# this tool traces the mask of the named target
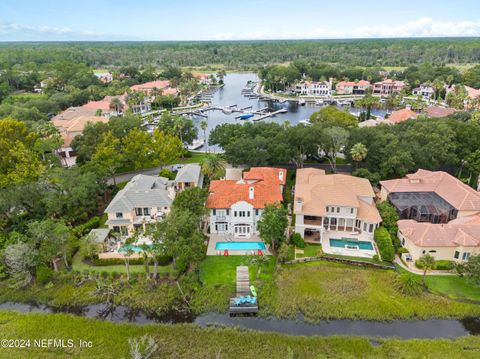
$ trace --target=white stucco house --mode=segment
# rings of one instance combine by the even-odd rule
[[[258,235],[257,224],[261,218],[265,205],[283,202],[283,188],[286,182],[286,170],[280,168],[260,167],[256,167],[247,172],[243,173],[243,177],[238,179],[220,180],[212,181],[210,185],[206,206],[209,210],[210,233],[215,234],[230,234],[237,238],[249,238],[253,235]]]

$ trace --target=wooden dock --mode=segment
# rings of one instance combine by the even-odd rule
[[[248,266],[237,266],[236,271],[236,290],[237,298],[230,298],[229,309],[229,315],[240,314],[253,314],[258,313],[259,309],[258,304],[258,299],[255,304],[247,303],[235,305],[235,299],[240,297],[250,295],[249,275]]]

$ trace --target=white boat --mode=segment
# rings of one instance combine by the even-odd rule
[[[231,108],[226,107],[225,106],[222,110],[223,113],[227,115],[232,114],[232,112],[233,112]]]
[[[299,124],[302,124],[306,126],[310,126],[311,124],[310,120],[308,119],[303,119],[305,120],[301,120],[300,119]]]
[[[315,104],[320,106],[324,105],[324,100],[320,99],[318,100],[317,101],[316,99]]]
[[[195,150],[203,146],[205,142],[205,140],[203,139],[197,139],[193,141],[192,144],[187,146],[187,149],[190,150]]]
[[[305,99],[299,99],[298,103],[300,107],[301,106],[304,106],[306,103]]]

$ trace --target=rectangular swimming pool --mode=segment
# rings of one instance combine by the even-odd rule
[[[371,242],[365,241],[350,240],[345,238],[339,239],[335,239],[331,238],[330,240],[329,238],[330,245],[331,247],[344,248],[348,248],[353,249],[357,248],[363,250],[369,250],[374,251],[373,246]]]
[[[215,248],[217,250],[265,250],[266,248],[265,244],[262,242],[217,242]]]

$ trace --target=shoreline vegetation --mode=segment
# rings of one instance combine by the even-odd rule
[[[352,266],[346,264],[322,261],[277,266],[272,257],[257,276],[257,268],[250,266],[250,277],[259,292],[260,316],[294,320],[300,312],[307,322],[315,323],[320,320],[353,319],[385,321],[399,319],[463,318],[480,315],[480,305],[474,301],[476,292],[473,287],[466,291],[464,282],[450,285],[440,278],[429,278],[430,291],[416,296],[404,295],[395,288],[397,274],[391,270]],[[82,279],[85,274],[65,273],[46,285],[36,283],[21,290],[11,289],[4,283],[0,283],[0,302],[36,303],[58,307],[68,306],[77,307],[102,303],[101,299],[93,295],[97,280],[107,281],[117,288],[118,292],[112,300],[115,305],[120,305],[160,316],[179,310],[196,315],[212,312],[226,313],[228,306],[228,301],[235,291],[235,267],[246,262],[242,256],[223,257],[209,256],[201,263],[197,280],[193,274],[178,280],[170,265],[160,269],[160,279],[157,284],[145,279],[141,264],[132,272],[132,280],[128,282],[121,281],[121,271],[101,270],[89,271],[89,279]],[[188,306],[184,301],[183,293],[188,295]],[[176,287],[177,280],[183,292]],[[465,298],[461,294],[473,296]]]
[[[121,358],[129,356],[129,341],[139,340],[145,336],[152,339],[156,345],[153,357],[198,359],[209,358],[296,358],[300,359],[329,357],[352,358],[364,357],[375,358],[390,358],[394,357],[411,358],[437,358],[462,359],[477,358],[480,350],[480,336],[471,336],[454,339],[410,340],[388,339],[346,336],[317,337],[291,336],[273,333],[267,333],[231,328],[211,327],[203,329],[191,324],[172,325],[164,324],[149,325],[115,324],[98,320],[82,318],[64,314],[23,314],[12,312],[0,311],[0,335],[4,338],[21,338],[31,341],[31,348],[2,348],[2,354],[7,357],[63,358],[67,357],[84,358]],[[43,348],[33,347],[33,341],[40,338],[72,339],[75,344],[74,348]],[[92,343],[91,348],[79,348],[80,340]]]

